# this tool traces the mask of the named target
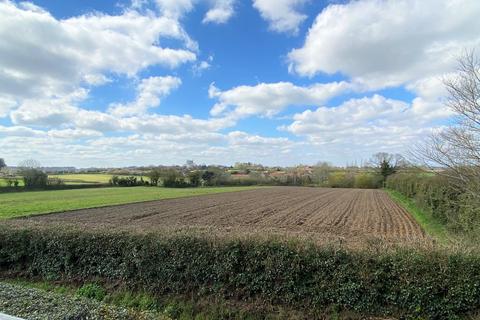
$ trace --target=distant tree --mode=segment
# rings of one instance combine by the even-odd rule
[[[163,183],[164,187],[180,188],[189,186],[187,185],[189,184],[185,182],[185,178],[182,173],[177,171],[173,169],[166,171],[163,176]]]
[[[156,169],[152,169],[147,175],[149,177],[151,185],[155,185],[154,186],[158,185],[158,183],[160,179],[162,176],[162,172],[160,169],[154,168]]]
[[[34,168],[22,168],[19,173],[23,176],[24,186],[27,188],[42,188],[47,186],[48,182],[48,175],[42,171],[38,169]]]
[[[327,184],[332,170],[332,166],[327,162],[318,162],[313,169],[313,175],[316,183],[320,185],[325,185]]]
[[[19,163],[18,168],[19,166],[19,173],[23,178],[25,188],[43,188],[47,186],[48,182],[48,175],[40,169],[41,165],[39,162],[33,159],[28,159]]]
[[[6,167],[7,166],[3,158],[0,158],[0,170]]]
[[[202,175],[202,179],[205,183],[206,185],[211,186],[213,184],[213,180],[215,176],[215,173],[207,170],[208,171],[204,171]]]
[[[200,185],[201,179],[201,175],[199,171],[192,171],[188,173],[188,178],[190,185],[194,187],[198,187]]]
[[[454,75],[444,79],[444,85],[447,91],[446,106],[457,115],[455,125],[446,129],[435,132],[424,143],[420,143],[412,152],[412,157],[429,168],[440,167],[444,169],[437,173],[444,176],[458,189],[464,190],[480,202],[480,60],[473,50],[464,54],[458,61],[457,71]]]
[[[41,166],[40,162],[36,161],[38,160],[30,159],[26,159],[18,164],[18,167],[22,169],[25,168],[40,168]]]
[[[397,172],[401,168],[407,166],[407,162],[403,156],[399,154],[393,154],[381,152],[373,155],[370,163],[376,168],[378,173],[382,176],[384,184],[387,178],[387,177]]]

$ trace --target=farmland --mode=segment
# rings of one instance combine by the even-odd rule
[[[76,174],[50,174],[48,178],[57,178],[61,180],[64,184],[69,185],[96,184],[108,184],[113,176],[113,174],[101,173],[95,173],[89,174],[80,173]],[[23,177],[19,176],[9,178],[19,181],[19,186],[23,186]],[[0,177],[0,187],[7,186],[7,178]],[[145,180],[149,179],[145,176],[138,176],[139,179],[142,178]],[[128,175],[116,175],[119,177],[125,177]]]
[[[365,242],[369,237],[400,242],[428,242],[429,239],[408,212],[392,201],[384,191],[378,190],[343,189],[288,187],[274,187],[241,192],[229,193],[146,202],[101,208],[84,209],[32,218],[28,221],[40,224],[55,224],[83,226],[89,229],[100,228],[141,231],[155,231],[169,229],[193,229],[221,235],[228,234],[240,235],[279,234],[300,237],[309,237],[318,241],[340,241],[353,245]],[[198,189],[216,191],[215,189]]]
[[[70,210],[136,202],[207,194],[224,192],[228,192],[251,189],[252,187],[199,188],[189,188],[179,189],[159,188],[135,187],[133,188],[103,188],[47,191],[21,192],[0,194],[1,211],[0,212],[0,219],[17,217],[29,215]]]
[[[49,175],[49,177],[62,179],[66,184],[90,184],[94,183],[99,184],[105,184],[110,182],[108,181],[112,178],[112,174],[58,174],[56,175]]]

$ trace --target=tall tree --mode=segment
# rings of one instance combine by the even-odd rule
[[[432,135],[423,143],[418,145],[412,154],[416,159],[422,161],[424,165],[432,167],[436,166],[445,169],[438,173],[447,176],[456,187],[466,191],[473,196],[480,198],[480,62],[474,51],[465,53],[458,61],[457,71],[454,76],[448,77],[443,81],[448,93],[446,105],[457,114],[457,121],[455,125],[446,129],[437,132]]]
[[[389,175],[396,173],[399,169],[406,166],[407,162],[403,156],[399,154],[393,154],[382,152],[380,152],[373,155],[370,161],[371,165],[372,165],[376,168],[378,172],[382,177],[384,183]]]

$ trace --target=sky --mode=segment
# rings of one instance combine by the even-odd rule
[[[458,59],[465,51],[480,48],[480,0],[358,0],[354,1],[274,0],[136,0],[103,1],[85,0],[53,1],[41,0],[28,2],[0,0],[0,156],[12,167],[25,159],[35,159],[45,166],[106,167],[183,164],[189,158],[198,163],[231,165],[239,161],[285,166],[326,161],[336,165],[361,164],[377,152],[404,153],[430,134],[454,123],[455,117],[445,105],[445,91],[441,80],[452,75]]]

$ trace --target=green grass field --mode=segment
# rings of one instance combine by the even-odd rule
[[[69,185],[84,184],[107,184],[113,175],[111,174],[105,174],[100,173],[96,174],[48,174],[49,178],[58,178],[63,180],[65,184]],[[0,178],[0,187],[7,186],[6,178]],[[19,186],[23,186],[23,181],[21,176],[16,177],[20,183]],[[143,176],[144,181],[149,181],[148,177]],[[118,175],[121,176],[129,176],[127,175]],[[140,179],[140,175],[136,178]]]
[[[128,187],[123,188],[99,188],[49,191],[27,192],[21,192],[0,194],[0,219],[4,219],[38,214],[104,206],[154,200],[193,196],[236,191],[254,189],[259,187],[223,187],[201,188],[189,188],[181,189],[154,187]]]
[[[59,178],[63,180],[67,184],[90,184],[94,183],[103,184],[109,183],[109,181],[113,175],[111,174],[60,174],[58,175],[49,175],[50,178]],[[142,178],[147,181],[150,180],[145,176]],[[136,178],[140,179],[140,175]],[[118,176],[124,176],[123,174]]]
[[[0,178],[0,187],[8,186],[7,181],[7,179],[5,178]],[[22,177],[16,177],[19,182],[19,186],[23,186],[23,182]]]

